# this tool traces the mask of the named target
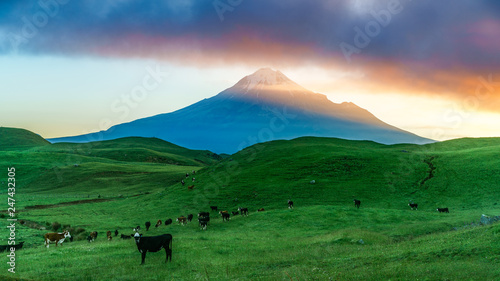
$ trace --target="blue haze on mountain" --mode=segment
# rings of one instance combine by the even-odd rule
[[[209,150],[216,153],[226,153],[231,154],[256,143],[280,139],[290,139],[305,136],[332,137],[355,140],[370,140],[384,144],[407,143],[425,144],[433,141],[384,123],[369,112],[351,103],[336,104],[327,99],[325,95],[311,92],[296,84],[279,71],[263,68],[251,75],[245,77],[232,87],[214,96],[173,112],[153,116],[114,126],[107,130],[85,135],[50,139],[51,142],[84,142],[106,140],[132,136],[147,137],[155,137],[191,149]]]

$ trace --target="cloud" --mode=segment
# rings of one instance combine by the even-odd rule
[[[497,19],[500,13],[500,4],[494,1],[444,0],[440,1],[382,0],[340,0],[334,1],[282,0],[219,0],[229,8],[223,10],[223,21],[214,4],[218,1],[196,1],[192,0],[156,1],[44,0],[40,1],[0,1],[0,54],[10,54],[14,50],[26,54],[49,54],[67,56],[139,57],[157,59],[182,64],[189,64],[202,67],[215,64],[287,67],[314,65],[326,69],[363,70],[375,88],[381,86],[403,89],[411,88],[415,92],[429,92],[461,98],[471,91],[478,76],[496,75],[500,64],[500,23]],[[341,48],[342,42],[356,47],[359,52],[353,53],[349,62]],[[362,47],[356,45],[357,30],[362,30],[370,42]],[[497,87],[492,96],[500,96]],[[497,109],[484,105],[490,110]]]

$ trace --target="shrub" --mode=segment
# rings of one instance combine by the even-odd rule
[[[60,227],[61,229],[61,224],[57,222],[53,222],[51,226],[52,230],[57,231]]]

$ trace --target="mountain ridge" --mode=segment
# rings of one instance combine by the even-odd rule
[[[156,137],[190,149],[205,149],[220,153],[234,153],[252,144],[277,139],[291,139],[303,136],[332,137],[359,140],[371,140],[385,144],[402,143],[414,143],[421,144],[434,142],[385,123],[366,110],[352,103],[334,104],[324,95],[307,90],[291,80],[282,73],[265,67],[239,80],[236,84],[216,95],[173,112],[160,114],[116,125],[105,131],[79,136],[48,139],[52,142],[87,142],[91,140],[107,140],[126,136]]]

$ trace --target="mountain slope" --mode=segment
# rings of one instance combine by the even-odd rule
[[[106,140],[129,136],[157,137],[190,149],[206,149],[219,153],[234,153],[253,144],[278,139],[291,139],[303,136],[334,137],[357,140],[371,140],[385,144],[402,143],[428,143],[432,141],[399,129],[383,122],[367,111],[351,103],[336,104],[328,100],[326,96],[308,91],[289,79],[280,72],[269,69],[261,69],[253,74],[245,77],[232,87],[212,97],[171,113],[162,114],[111,127],[109,130],[81,136],[51,139],[52,142],[85,142],[89,140]]]

